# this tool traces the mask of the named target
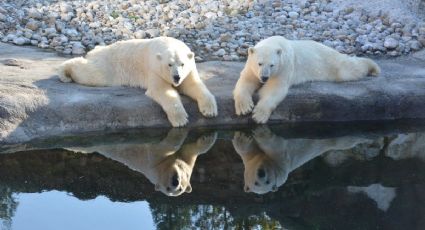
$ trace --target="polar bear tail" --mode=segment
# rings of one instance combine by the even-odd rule
[[[61,81],[66,83],[74,81],[73,80],[73,74],[74,76],[73,70],[76,65],[81,65],[85,63],[85,59],[81,57],[77,57],[79,58],[74,58],[66,61],[59,66],[58,71],[59,78]]]
[[[368,75],[373,76],[377,76],[379,75],[381,71],[379,66],[372,60],[368,58],[361,58],[361,59],[366,65],[368,69],[367,74]]]

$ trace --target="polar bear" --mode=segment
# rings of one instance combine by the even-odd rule
[[[258,123],[266,123],[273,111],[286,96],[290,86],[308,81],[318,80],[341,81],[357,80],[367,75],[377,76],[380,72],[380,68],[375,62],[368,58],[352,57],[340,53],[333,49],[314,41],[302,40],[297,41],[293,40],[288,40],[280,36],[273,36],[261,41],[256,45],[248,49],[248,59],[233,92],[235,104],[235,110],[237,115],[244,115],[253,112],[252,118]],[[259,88],[259,100],[255,108],[252,98],[252,94]]]
[[[241,156],[245,168],[244,175],[245,184],[244,188],[245,192],[252,192],[262,194],[272,191],[274,192],[286,182],[289,173],[318,156],[330,150],[339,150],[350,149],[361,143],[370,143],[373,141],[363,138],[349,137],[345,137],[326,139],[285,139],[272,133],[268,127],[258,127],[253,132],[253,136],[248,136],[240,132],[235,132],[232,142],[236,152]]]
[[[161,105],[173,127],[177,127],[186,125],[188,121],[188,116],[180,99],[179,92],[188,96],[197,101],[200,112],[207,117],[212,117],[217,115],[217,107],[215,98],[210,92],[202,81],[198,73],[196,66],[193,52],[182,42],[176,39],[168,37],[160,37],[151,39],[136,39],[124,41],[120,41],[108,46],[98,46],[87,54],[85,58],[81,57],[70,59],[59,66],[59,79],[64,82],[69,82],[73,81],[80,84],[90,86],[127,86],[140,87],[148,90],[145,94]]]
[[[66,148],[69,150],[87,153],[97,152],[111,159],[121,163],[134,170],[143,174],[155,185],[155,190],[160,191],[166,195],[171,196],[179,196],[185,192],[189,194],[192,190],[190,182],[191,175],[198,155],[206,153],[214,144],[217,137],[217,133],[200,136],[195,142],[184,143],[188,133],[186,129],[178,128],[180,129],[171,129],[163,140],[158,143],[146,143],[142,144],[134,143],[110,144],[87,147],[78,147]]]

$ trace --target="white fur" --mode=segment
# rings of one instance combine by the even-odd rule
[[[114,144],[89,147],[77,147],[69,148],[69,150],[87,153],[96,152],[118,162],[122,163],[131,169],[143,174],[155,185],[155,189],[169,196],[176,196],[181,195],[184,191],[189,193],[193,190],[190,184],[190,180],[193,168],[198,155],[205,153],[213,146],[217,137],[216,133],[199,137],[196,142],[185,144],[183,143],[187,136],[187,130],[183,129],[172,129],[164,139],[158,143],[150,143],[142,144],[132,143]],[[177,174],[178,182],[177,186],[172,186],[172,178]]]
[[[375,76],[379,74],[380,70],[378,65],[370,59],[357,57],[352,57],[340,53],[333,49],[316,42],[306,40],[292,41],[279,36],[274,36],[261,41],[254,48],[249,48],[248,55],[248,59],[234,90],[235,109],[237,115],[244,115],[253,111],[253,119],[258,123],[266,123],[273,111],[286,96],[290,86],[308,81],[320,80],[331,81],[344,81],[357,80],[369,74]],[[260,98],[256,106],[254,107],[252,96],[258,88]],[[262,85],[261,77],[268,76],[268,80]]]
[[[358,144],[370,142],[368,139],[351,137],[346,137],[327,139],[285,139],[274,134],[267,127],[258,127],[254,132],[253,136],[251,137],[239,132],[234,133],[233,145],[236,151],[242,158],[245,169],[244,176],[245,184],[244,188],[245,192],[252,192],[262,194],[272,191],[275,191],[286,182],[289,173],[318,156],[330,150],[337,150],[350,149]],[[264,171],[263,177],[259,176],[259,169]]]
[[[198,74],[193,53],[184,43],[176,39],[167,37],[161,37],[152,39],[136,39],[117,42],[108,46],[99,46],[89,52],[85,58],[80,57],[71,59],[63,63],[59,68],[59,79],[64,82],[69,82],[73,81],[88,86],[128,86],[139,87],[147,89],[146,94],[161,105],[172,125],[176,127],[185,125],[188,121],[188,116],[180,99],[179,92],[183,93],[197,101],[200,112],[205,116],[210,117],[217,115],[217,107],[215,99],[204,84]],[[180,78],[178,82],[174,81],[173,76],[178,75]]]

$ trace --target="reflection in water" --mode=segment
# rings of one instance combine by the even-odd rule
[[[11,229],[12,223],[12,217],[14,216],[18,203],[12,193],[11,189],[0,184],[0,220],[1,226],[0,224],[1,229]]]
[[[190,180],[193,168],[198,155],[205,153],[213,146],[217,137],[216,133],[201,136],[195,142],[183,144],[188,134],[188,130],[176,128],[170,130],[165,138],[158,143],[139,144],[135,143],[128,143],[109,145],[101,145],[83,148],[73,147],[71,150],[83,152],[96,152],[116,161],[122,163],[132,169],[145,175],[155,186],[155,190],[160,191],[169,196],[180,196],[183,192],[190,193],[192,190]]]
[[[149,208],[149,204],[145,201],[140,201],[128,203],[120,202],[113,202],[103,196],[99,196],[89,202],[82,202],[76,198],[68,195],[64,192],[52,191],[40,193],[23,193],[16,196],[20,200],[20,204],[13,219],[12,229],[56,230],[65,229],[81,230],[108,229],[139,229],[147,230],[154,229],[152,215]]]
[[[366,194],[368,197],[376,202],[378,208],[383,211],[387,211],[392,201],[396,196],[396,189],[391,187],[385,187],[380,184],[372,184],[366,187],[352,186],[348,186],[347,189],[349,192],[356,193],[362,192]]]
[[[264,126],[254,130],[252,136],[247,136],[240,132],[236,132],[232,142],[236,151],[242,158],[245,168],[244,178],[245,182],[244,188],[245,192],[253,192],[259,194],[263,194],[272,191],[276,192],[286,181],[289,173],[318,156],[330,150],[337,150],[350,149],[360,143],[372,142],[364,138],[346,137],[327,139],[286,139],[273,134],[268,127]]]
[[[398,134],[390,143],[386,151],[386,156],[390,157],[396,160],[408,158],[417,158],[425,160],[425,133],[411,133],[409,134]]]
[[[291,136],[277,128],[270,129],[264,126],[250,131],[244,129],[209,131],[205,134],[200,130],[173,129],[164,135],[157,133],[154,140],[142,135],[128,135],[124,138],[116,136],[107,136],[104,142],[99,136],[95,141],[73,142],[69,140],[54,143],[55,149],[46,150],[35,144],[31,146],[16,146],[21,150],[29,148],[34,150],[0,155],[0,229],[81,229],[81,225],[90,226],[94,229],[140,228],[175,229],[391,229],[422,229],[425,224],[425,161],[416,159],[423,159],[425,136],[421,133],[374,135],[366,133],[340,137]],[[182,195],[177,197],[166,197],[162,193],[172,196]],[[94,225],[101,220],[102,226]]]

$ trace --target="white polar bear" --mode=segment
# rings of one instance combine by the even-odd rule
[[[308,81],[318,80],[341,81],[357,80],[369,74],[376,76],[380,73],[380,69],[378,65],[370,59],[366,58],[352,57],[340,53],[333,49],[319,43],[312,41],[304,40],[296,41],[288,40],[280,36],[274,36],[261,41],[254,47],[248,48],[248,59],[234,90],[235,109],[237,115],[244,115],[249,113],[253,110],[253,119],[258,123],[266,123],[273,111],[286,96],[291,85],[297,84]],[[261,87],[259,94],[260,99],[255,107],[252,98],[252,94]]]
[[[179,92],[183,93],[197,101],[200,112],[207,117],[212,117],[217,115],[217,107],[215,99],[199,77],[194,58],[194,53],[182,42],[176,39],[168,37],[160,37],[152,39],[136,39],[117,42],[108,46],[98,46],[87,54],[85,58],[80,57],[71,59],[63,63],[59,68],[59,79],[64,82],[69,82],[73,81],[88,86],[128,86],[139,87],[147,89],[146,94],[158,103],[159,103],[167,115],[168,119],[174,127],[184,126],[188,121],[188,116],[180,99]]]
[[[184,144],[188,131],[185,129],[173,129],[168,132],[167,137],[158,143],[145,143],[141,144],[135,143],[109,144],[87,147],[78,147],[66,148],[69,150],[86,153],[96,152],[125,165],[131,169],[144,174],[155,186],[155,190],[160,191],[166,195],[171,196],[178,196],[185,192],[190,193],[192,189],[190,182],[191,175],[198,155],[205,153],[214,145],[217,137],[217,133],[213,133],[208,135],[202,135],[194,142]]]
[[[272,191],[277,191],[279,187],[285,183],[288,177],[289,173],[311,160],[331,150],[341,150],[350,149],[361,143],[370,143],[373,141],[365,138],[348,137],[344,137],[328,139],[286,139],[278,136],[272,133],[268,127],[260,127],[254,130],[253,137],[247,136],[240,132],[236,132],[232,141],[235,151],[241,156],[245,168],[244,175],[245,186],[244,187],[245,192],[252,192],[262,194]]]

